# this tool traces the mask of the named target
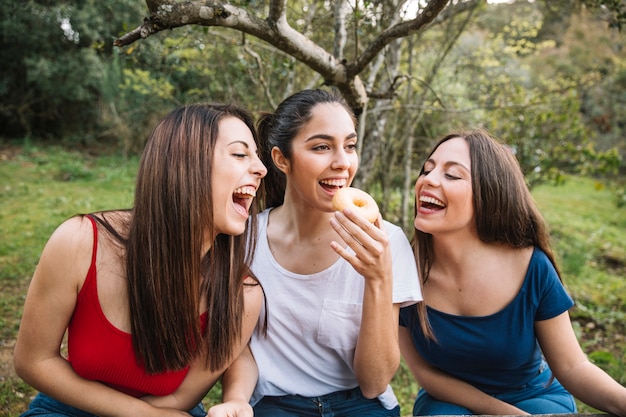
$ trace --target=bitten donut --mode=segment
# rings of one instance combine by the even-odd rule
[[[352,187],[345,187],[338,190],[333,197],[332,202],[333,208],[338,211],[343,211],[343,209],[348,208],[366,218],[369,222],[374,223],[378,216],[379,210],[376,202],[369,194],[359,189]]]

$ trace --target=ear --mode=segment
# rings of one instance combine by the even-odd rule
[[[285,174],[288,174],[290,170],[290,161],[284,156],[282,152],[279,148],[275,146],[271,151],[271,155],[274,163],[277,168]]]

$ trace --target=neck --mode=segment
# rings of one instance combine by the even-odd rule
[[[330,218],[334,216],[332,212],[323,212],[310,207],[305,207],[286,200],[284,204],[271,212],[270,221],[281,226],[282,229],[288,231],[291,236],[298,241],[307,240],[318,240],[331,233],[334,239],[338,238],[330,225]]]
[[[433,237],[433,251],[434,255],[432,268],[443,272],[447,275],[458,277],[462,277],[464,272],[471,268],[482,260],[484,253],[488,252],[490,245],[483,242],[474,234],[465,234],[462,236],[456,235]]]

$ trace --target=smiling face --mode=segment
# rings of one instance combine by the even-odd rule
[[[414,223],[416,229],[429,234],[448,233],[460,230],[475,229],[472,187],[471,178],[471,163],[469,145],[464,139],[457,137],[448,140],[440,144],[424,164],[422,171],[415,184],[415,189],[417,212]]]
[[[268,171],[259,159],[255,142],[251,132],[244,122],[235,117],[227,117],[219,122],[219,132],[216,140],[213,163],[212,181],[214,217],[214,227],[216,235],[220,233],[238,235],[244,232],[249,210],[261,180]]]
[[[357,137],[353,120],[344,107],[337,103],[321,103],[312,108],[310,118],[302,127],[291,143],[291,159],[287,160],[278,149],[274,148],[273,153],[275,164],[288,176],[286,197],[301,203],[325,212],[332,212],[332,197],[339,188],[350,185],[358,168],[359,161],[356,149]]]

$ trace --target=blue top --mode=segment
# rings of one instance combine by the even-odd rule
[[[415,347],[424,360],[448,374],[469,383],[484,392],[493,395],[508,391],[524,385],[537,375],[542,361],[542,356],[535,332],[534,322],[553,318],[566,311],[574,305],[572,298],[568,295],[548,257],[538,247],[533,252],[523,284],[518,294],[507,306],[497,313],[487,316],[459,316],[449,314],[427,307],[428,316],[437,340],[433,341],[425,338],[420,327],[415,306],[402,308],[400,312],[400,325],[409,328]]]

